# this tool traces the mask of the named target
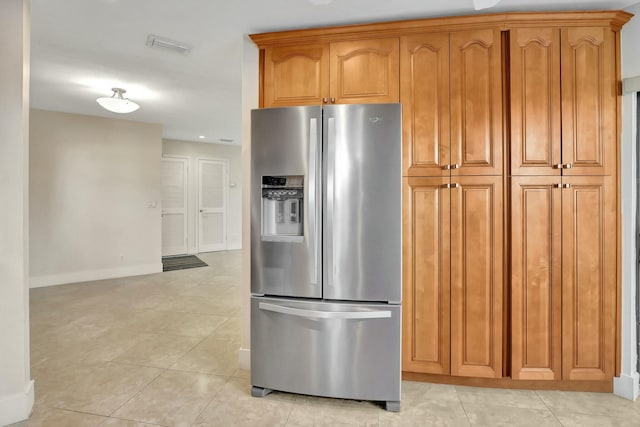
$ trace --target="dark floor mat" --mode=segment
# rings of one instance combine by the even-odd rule
[[[208,264],[203,261],[195,255],[186,255],[184,256],[178,256],[164,257],[162,258],[163,270],[164,272],[169,271],[185,269],[201,267],[208,266]]]

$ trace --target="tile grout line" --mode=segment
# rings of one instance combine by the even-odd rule
[[[453,389],[466,417],[469,425],[472,426],[472,424],[471,420],[469,416],[462,400],[457,390],[454,385],[454,387]]]
[[[547,404],[543,398],[539,395],[538,390],[534,390],[534,391],[536,395],[547,409],[561,426],[565,426],[559,419],[554,412]]]

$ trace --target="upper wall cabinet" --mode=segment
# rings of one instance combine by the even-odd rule
[[[309,45],[277,47],[265,49],[264,65],[264,104],[271,107],[303,105],[318,105],[322,103],[322,99],[327,96],[327,89],[329,82],[329,44],[313,44]]]
[[[413,35],[401,37],[401,91],[404,110],[404,174],[412,176],[501,175],[503,170],[502,69],[501,35],[498,29],[488,29],[436,34]]]
[[[319,105],[325,103],[392,103],[399,101],[399,54],[398,37],[393,38],[349,41],[320,44],[303,44],[292,46],[277,46],[265,48],[264,59],[263,101],[264,107],[271,107],[301,105]]]
[[[609,27],[573,27],[569,28],[519,28],[510,30],[511,153],[511,171],[513,175],[610,175],[616,162],[616,77],[615,40],[614,34]]]

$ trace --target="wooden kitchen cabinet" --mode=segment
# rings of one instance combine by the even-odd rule
[[[403,369],[415,372],[477,377],[502,377],[502,273],[503,259],[502,242],[502,177],[404,178],[404,215],[403,222],[405,266],[404,279]]]
[[[511,165],[512,175],[611,175],[616,166],[616,116],[617,88],[614,32],[608,27],[572,27],[568,28],[517,28],[510,31]]]
[[[415,178],[403,179],[403,262],[403,371],[439,374],[450,374],[450,344],[450,189],[446,188],[449,183],[449,178]]]
[[[266,49],[264,54],[263,89],[264,107],[271,107],[309,105],[321,105],[323,97],[327,97],[327,90],[329,82],[329,43],[319,44],[289,46],[278,46]]]
[[[569,380],[610,380],[614,375],[615,364],[616,310],[616,236],[615,177],[582,176],[563,178],[563,184],[571,187],[562,189],[562,343],[562,378]]]
[[[503,171],[502,67],[500,31],[490,29],[441,33],[429,33],[401,37],[401,94],[403,106],[404,174],[411,176],[501,175]]]
[[[619,142],[619,31],[632,15],[622,11],[584,11],[576,12],[533,12],[447,17],[322,28],[251,35],[261,51],[261,106],[402,102],[403,246],[403,324],[402,369],[406,379],[478,385],[612,391],[612,379],[620,369],[620,293],[618,168]]]
[[[400,38],[400,86],[403,109],[403,176],[450,176],[450,123],[449,100],[449,33],[429,33],[418,35],[404,36]]]
[[[561,161],[560,70],[560,28],[518,28],[510,30],[510,86],[511,132],[511,175],[560,175],[562,170],[556,167]]]
[[[618,81],[616,74],[615,38],[612,30],[608,27],[573,27],[561,29],[562,125],[562,151],[563,175],[610,175],[616,170],[617,146],[617,121]],[[569,169],[565,168],[569,164],[573,166]]]
[[[451,175],[501,175],[503,171],[502,163],[503,141],[502,76],[501,32],[497,29],[459,31],[450,33],[450,104],[451,126]]]
[[[613,177],[586,176],[582,177],[514,177],[511,184],[512,264],[511,290],[512,294],[512,378],[517,379],[556,380],[604,380],[613,378],[615,346],[615,294],[616,290],[615,199]]]
[[[399,54],[398,37],[316,44],[303,44],[292,46],[275,46],[265,48],[263,70],[263,107],[269,107],[304,105],[320,105],[330,103],[393,103],[399,101]]]

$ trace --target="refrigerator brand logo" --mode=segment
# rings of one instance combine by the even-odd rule
[[[381,122],[383,121],[383,117],[370,117],[369,120],[372,123],[376,123]]]

